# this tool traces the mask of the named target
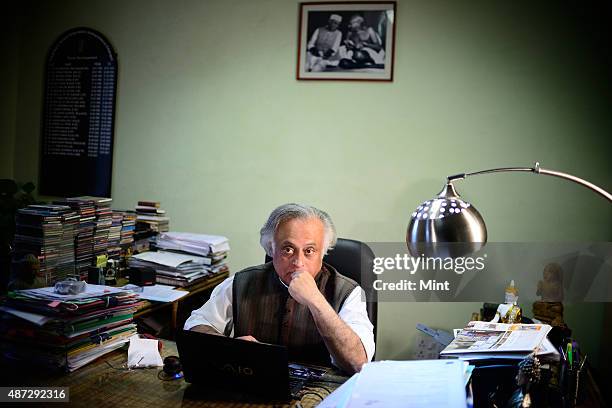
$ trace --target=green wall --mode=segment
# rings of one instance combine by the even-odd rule
[[[572,13],[558,9],[555,2],[535,7],[531,2],[398,1],[395,79],[393,83],[301,82],[295,80],[298,2],[285,0],[197,1],[91,1],[22,2],[20,27],[15,139],[2,145],[3,154],[14,145],[14,176],[21,181],[37,179],[44,55],[54,39],[66,29],[85,25],[103,32],[117,49],[119,70],[112,197],[116,208],[132,208],[139,199],[160,200],[171,218],[171,229],[223,234],[231,239],[230,265],[233,271],[263,261],[263,252],[258,243],[258,231],[272,207],[288,201],[308,202],[330,212],[341,236],[367,241],[403,241],[409,214],[421,202],[439,191],[447,174],[506,165],[530,165],[537,159],[543,166],[576,174],[611,189],[610,122],[604,71],[588,47]],[[491,241],[538,241],[611,240],[612,212],[608,203],[581,187],[553,178],[511,174],[476,178],[457,186],[460,192],[480,209],[487,221]],[[480,304],[431,304],[385,303],[380,305],[378,358],[405,358],[411,354],[417,321],[444,328],[460,327]],[[569,308],[568,319],[593,354],[597,356],[603,316],[600,304]]]

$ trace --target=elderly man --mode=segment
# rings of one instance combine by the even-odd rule
[[[344,44],[340,49],[341,60],[339,66],[346,69],[357,68],[362,68],[372,64],[384,64],[385,60],[385,52],[382,44],[382,40],[373,28],[367,25],[365,19],[360,15],[353,15],[349,22],[349,30]]]
[[[183,328],[211,334],[232,335],[239,339],[286,345],[291,360],[327,365],[333,364],[349,373],[358,372],[363,364],[371,360],[375,349],[372,325],[368,318],[365,303],[362,299],[363,291],[356,282],[342,275],[332,267],[322,262],[324,254],[336,243],[336,233],[334,225],[327,213],[311,206],[296,204],[286,204],[274,209],[260,232],[260,243],[273,261],[262,265],[251,267],[236,273],[215,288],[209,300],[200,309],[194,310]]]
[[[338,29],[343,17],[333,13],[329,18],[326,26],[319,27],[313,33],[307,45],[306,66],[306,70],[316,72],[325,70],[328,65],[338,65],[339,61],[339,56],[338,52],[342,38],[342,32]]]

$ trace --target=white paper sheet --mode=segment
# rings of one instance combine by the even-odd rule
[[[182,290],[174,290],[172,286],[165,285],[159,284],[151,286],[143,286],[142,291],[138,293],[140,298],[142,299],[160,302],[172,302],[185,296],[190,292]]]
[[[416,360],[414,361],[384,361],[369,363],[364,365],[357,380],[348,404],[349,408],[363,407],[376,408],[412,407],[447,408],[466,408],[466,396],[464,384],[464,362],[457,360]]]
[[[356,373],[351,377],[343,384],[326,397],[318,406],[318,408],[343,408],[347,405],[352,393],[353,388],[360,373]]]
[[[206,258],[193,255],[174,253],[176,252],[160,251],[155,252],[149,251],[132,256],[133,259],[149,262],[173,268],[177,268],[182,264],[191,262],[200,265],[205,265],[211,262]]]

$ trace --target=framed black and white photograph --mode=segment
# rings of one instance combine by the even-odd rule
[[[309,2],[300,4],[297,79],[302,80],[359,80],[392,81],[393,77],[396,2]]]

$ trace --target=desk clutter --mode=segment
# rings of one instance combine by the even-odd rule
[[[167,232],[169,228],[169,219],[156,201],[139,201],[133,210],[112,209],[112,199],[104,197],[81,196],[56,200],[51,204],[42,204],[30,205],[17,211],[16,218],[15,248],[13,263],[23,271],[22,275],[34,274],[34,282],[18,282],[11,289],[48,286],[69,276],[78,275],[81,280],[86,280],[91,273],[91,269],[106,265],[107,261],[113,261],[123,269],[127,266],[127,261],[132,254],[149,250],[151,241],[161,232]]]
[[[133,316],[139,304],[139,296],[132,291],[106,286],[87,284],[83,292],[76,294],[60,294],[55,292],[53,287],[23,290],[11,292],[0,307],[0,350],[4,358],[17,364],[30,364],[36,367],[54,370],[74,371],[101,356],[123,346],[136,331],[136,326],[133,322]]]
[[[133,210],[113,209],[111,198],[83,196],[57,200],[50,204],[37,204],[18,210],[16,218],[15,250],[12,258],[9,294],[0,304],[0,353],[9,361],[30,363],[38,367],[57,368],[72,371],[121,346],[138,330],[133,317],[155,303],[171,303],[187,297],[193,291],[202,291],[219,283],[219,279],[207,280],[213,275],[228,273],[227,257],[230,249],[228,238],[220,236],[169,231],[169,219],[158,201],[139,201]],[[179,311],[178,305],[173,305],[170,326],[174,329]],[[137,322],[146,326],[153,316],[142,315]],[[163,312],[161,318],[169,317]]]
[[[226,260],[230,248],[228,238],[221,236],[175,232],[159,234],[154,244],[158,248],[158,252],[145,252],[132,256],[129,261],[129,266],[134,269],[141,268],[149,268],[156,271],[156,283],[182,287],[196,283],[211,275],[229,271]]]

